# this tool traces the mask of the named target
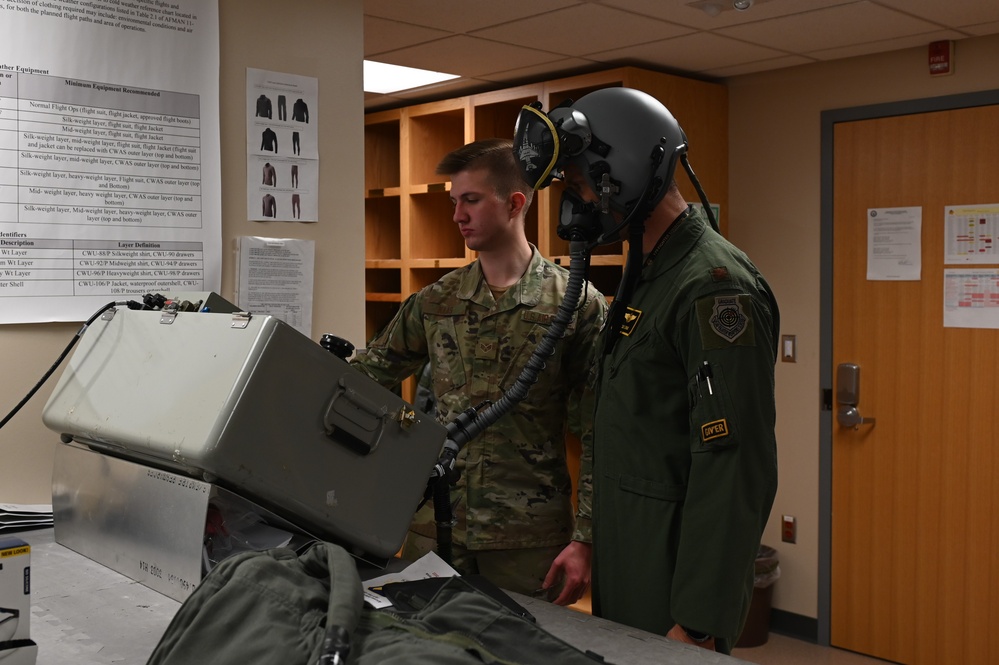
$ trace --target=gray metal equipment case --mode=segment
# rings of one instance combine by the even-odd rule
[[[95,450],[216,484],[269,510],[312,535],[340,544],[360,556],[388,558],[398,552],[446,436],[446,429],[276,317],[226,313],[142,311],[112,308],[87,328],[42,414],[45,426]]]

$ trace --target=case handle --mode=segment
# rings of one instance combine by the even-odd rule
[[[344,375],[339,379],[337,388],[326,410],[323,420],[325,431],[328,437],[361,455],[368,455],[377,448],[381,440],[388,417],[388,410],[386,406],[377,404],[362,395],[350,385],[351,375]]]

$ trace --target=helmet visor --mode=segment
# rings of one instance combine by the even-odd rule
[[[540,190],[548,186],[555,175],[554,171],[559,160],[560,146],[559,137],[555,127],[547,115],[534,106],[523,106],[515,126],[514,151],[524,179],[534,190]]]

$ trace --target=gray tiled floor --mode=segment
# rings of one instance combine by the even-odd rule
[[[735,649],[732,656],[759,665],[883,665],[888,662],[839,649],[819,646],[805,641],[771,633],[766,643],[758,647]]]

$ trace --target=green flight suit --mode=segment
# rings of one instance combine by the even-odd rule
[[[465,446],[456,460],[461,477],[450,498],[457,503],[454,542],[471,550],[535,548],[567,544],[572,539],[590,542],[590,468],[591,420],[578,414],[592,415],[595,348],[608,306],[604,297],[588,284],[573,319],[526,398]],[[496,301],[484,280],[478,260],[452,272],[408,298],[392,321],[351,361],[354,366],[385,386],[395,386],[429,362],[439,421],[446,424],[468,408],[499,399],[515,382],[556,315],[568,281],[568,271],[541,256],[533,247],[533,256],[525,275]],[[581,436],[582,447],[578,507],[574,518],[571,502],[571,481],[566,461],[565,438],[567,423]],[[411,530],[434,538],[433,509],[429,502],[417,515]]]
[[[741,632],[751,598],[756,557],[777,487],[774,380],[779,324],[778,306],[767,283],[746,255],[710,228],[701,210],[691,208],[646,260],[611,352],[600,359],[594,434],[594,612],[605,618],[663,635],[675,624],[715,636],[718,650],[728,653]]]

